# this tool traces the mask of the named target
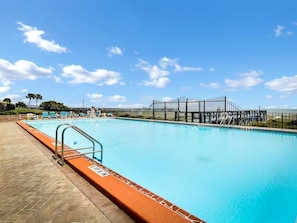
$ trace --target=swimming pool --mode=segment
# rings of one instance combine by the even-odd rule
[[[208,222],[295,222],[297,211],[297,135],[288,133],[257,131],[249,131],[228,128],[202,127],[190,125],[108,119],[70,120],[69,122],[79,127],[102,143],[104,147],[104,153],[103,164],[126,177]],[[57,120],[53,121],[31,121],[27,123],[55,138],[55,130],[57,125],[64,121]],[[82,138],[67,131],[65,137],[67,145],[74,146],[82,146],[85,142]]]

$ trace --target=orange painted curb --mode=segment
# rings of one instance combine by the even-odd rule
[[[137,222],[155,222],[153,223],[171,222],[190,223],[188,222],[199,223],[204,223],[202,220],[171,203],[156,195],[106,167],[84,156],[77,156],[79,157],[66,158],[65,162],[86,179],[94,186],[117,205]],[[18,121],[16,123],[54,152],[55,150],[55,139],[52,138],[46,135],[22,121]],[[105,176],[99,176],[103,172],[108,174]]]

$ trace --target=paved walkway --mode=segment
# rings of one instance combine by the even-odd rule
[[[126,214],[70,168],[66,164],[63,168],[55,162],[51,157],[52,153],[38,141],[26,132],[14,122],[1,122],[0,127],[0,223],[21,222],[27,223],[35,222],[62,223],[67,222],[108,223],[113,222],[128,223],[133,222]]]

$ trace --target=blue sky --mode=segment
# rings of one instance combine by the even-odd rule
[[[8,97],[15,103],[21,101],[28,103],[26,98],[27,93],[42,94],[43,101],[54,100],[71,107],[148,107],[153,100],[168,100],[183,97],[194,99],[207,99],[225,96],[242,108],[297,108],[297,1],[293,0],[258,1],[212,0],[205,1],[195,0],[176,1],[160,0],[145,0],[141,1],[131,0],[50,0],[2,0],[0,7],[0,25],[1,29],[0,42],[0,101]]]

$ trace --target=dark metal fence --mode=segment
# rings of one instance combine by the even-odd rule
[[[136,109],[116,109],[114,111],[117,116],[137,118],[153,119],[175,121],[180,121],[201,123],[208,124],[231,125],[254,126],[276,128],[293,129],[297,129],[297,113],[269,113],[265,110],[242,110],[233,102],[225,97],[221,97],[219,98],[204,100],[198,100],[185,98],[181,98],[165,102],[163,101],[153,100],[152,104],[148,108]]]
[[[297,113],[268,113],[267,116],[268,117],[264,120],[259,121],[255,120],[248,123],[249,126],[253,126],[264,127],[273,128],[292,129],[297,129]]]

